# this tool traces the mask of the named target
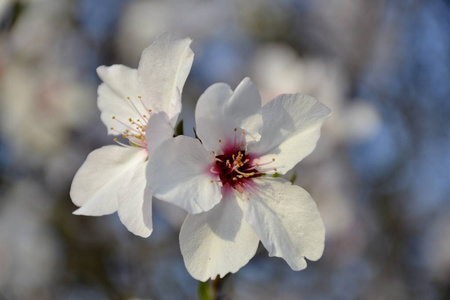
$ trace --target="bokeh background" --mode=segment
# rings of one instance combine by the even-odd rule
[[[185,215],[182,210],[154,201],[154,232],[149,239],[139,238],[128,232],[115,215],[96,218],[71,215],[75,208],[68,195],[72,178],[90,151],[113,142],[100,120],[96,104],[96,89],[99,83],[95,70],[98,65],[125,64],[136,68],[142,50],[160,33],[170,31],[182,37],[191,37],[195,58],[183,95],[185,134],[192,135],[194,105],[200,94],[214,82],[226,82],[234,88],[244,76],[250,76],[258,86],[265,102],[279,94],[299,92],[312,95],[333,109],[333,116],[326,124],[315,152],[295,167],[296,183],[308,190],[316,201],[327,229],[324,257],[301,272],[293,272],[283,260],[269,257],[262,247],[251,261],[235,275],[227,277],[225,291],[228,299],[450,299],[450,1],[428,0],[258,0],[232,1],[180,0],[158,1],[92,0],[0,0],[0,299],[196,299],[197,283],[185,270],[178,245],[178,232]]]

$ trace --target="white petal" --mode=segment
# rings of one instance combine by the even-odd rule
[[[311,260],[316,260],[320,258],[324,250],[325,229],[321,218],[315,203],[311,197],[306,191],[299,187],[291,184],[286,180],[279,178],[261,178],[255,180],[254,194],[249,201],[244,202],[247,206],[244,210],[245,218],[255,231],[268,251],[270,256],[282,257],[289,265],[294,270],[300,270],[306,268],[306,264],[305,257]]]
[[[118,193],[123,182],[134,176],[135,171],[140,164],[144,164],[147,154],[145,149],[134,147],[128,148],[117,146],[105,146],[90,153],[86,160],[76,174],[72,183],[70,194],[72,201],[78,206],[82,206],[73,214],[84,215],[97,216],[114,213],[119,207],[118,197]]]
[[[152,194],[150,189],[146,187],[146,183],[145,172],[147,163],[141,163],[135,167],[134,175],[125,177],[118,194],[118,200],[119,204],[118,211],[119,218],[129,231],[139,236],[148,237],[152,232]]]
[[[261,139],[258,143],[249,146],[249,152],[261,155],[261,163],[270,162],[275,157],[275,161],[269,165],[271,169],[277,168],[277,172],[284,174],[292,168],[301,160],[313,151],[320,135],[320,129],[323,122],[330,116],[331,112],[326,106],[309,96],[298,94],[293,95],[282,95],[269,102],[262,108],[263,122],[263,126],[261,132]]]
[[[138,86],[138,73],[136,69],[132,69],[122,65],[114,65],[109,67],[103,66],[97,68],[97,73],[104,83],[99,86],[98,91],[98,106],[101,112],[101,119],[107,127],[109,134],[119,135],[127,129],[120,121],[128,124],[128,118],[136,119],[141,118],[141,114],[146,114],[145,110],[137,97],[139,95]],[[133,101],[135,108],[130,101]],[[130,100],[126,99],[130,96]]]
[[[217,182],[210,182],[214,179],[209,171],[213,163],[214,155],[206,151],[198,140],[184,136],[181,136],[168,140],[161,144],[149,158],[149,163],[147,169],[147,176],[148,184],[152,189],[156,198],[180,206],[192,214],[194,214],[209,210],[220,201],[222,197],[221,192],[221,183]]]
[[[195,114],[197,129],[197,133],[207,150],[218,150],[223,144],[219,143],[219,139],[226,143],[232,142],[236,134],[239,139],[243,130],[247,131],[245,136],[247,141],[256,141],[260,139],[259,131],[262,125],[261,106],[261,99],[259,93],[254,85],[249,78],[245,78],[233,92],[229,86],[223,83],[218,83],[211,86],[201,95],[197,104]],[[235,127],[240,130],[237,134],[234,131]]]
[[[180,236],[180,244],[181,250],[186,267],[192,277],[201,281],[205,281],[209,279],[213,279],[218,275],[223,278],[227,273],[235,273],[242,267],[255,255],[259,240],[252,228],[246,222],[243,218],[243,213],[238,201],[235,197],[228,197],[224,199],[210,211],[195,215],[188,215],[181,229]]]
[[[151,156],[157,147],[159,147],[164,141],[173,137],[174,129],[168,118],[167,114],[162,112],[157,114],[153,114],[150,118],[147,124],[146,133],[146,139],[148,142],[148,146],[149,156]]]
[[[189,46],[192,39],[178,39],[170,34],[163,34],[156,39],[149,47],[144,50],[140,61],[138,70],[139,76],[139,82],[143,95],[143,99],[148,106],[155,111],[160,112],[162,111],[167,113],[173,126],[175,125],[177,117],[181,110],[181,101],[180,97],[183,87],[192,65],[194,54]]]

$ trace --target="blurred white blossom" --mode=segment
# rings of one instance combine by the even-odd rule
[[[171,32],[179,36],[189,36],[195,40],[196,44],[200,44],[206,38],[225,32],[228,26],[234,23],[233,4],[228,1],[214,1],[214,2],[199,0],[170,0],[166,1],[132,1],[128,2],[120,21],[117,40],[117,47],[123,59],[130,64],[136,62],[141,50],[158,35],[162,32]],[[199,55],[200,47],[196,54]]]
[[[70,140],[70,131],[87,122],[95,115],[95,106],[91,99],[95,96],[92,86],[80,81],[72,69],[53,63],[40,64],[33,67],[23,62],[15,61],[6,66],[0,82],[0,116],[1,128],[0,133],[7,139],[9,144],[14,150],[14,155],[19,159],[35,165],[42,164],[44,159],[63,148]]]
[[[38,292],[50,287],[61,269],[61,254],[54,230],[49,222],[49,217],[51,216],[52,198],[37,184],[28,180],[17,182],[3,197],[0,206],[0,290],[11,293],[25,299],[32,297]]]

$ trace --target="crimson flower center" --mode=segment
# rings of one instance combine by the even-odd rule
[[[244,189],[243,189],[251,180],[251,178],[262,176],[263,174],[258,171],[253,163],[253,159],[243,150],[236,150],[227,152],[221,155],[217,155],[215,158],[215,165],[211,168],[211,172],[217,174],[224,187],[231,187],[237,190],[242,193]]]

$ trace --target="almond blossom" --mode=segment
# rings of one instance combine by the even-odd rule
[[[167,33],[156,39],[153,44],[143,51],[138,69],[132,69],[122,65],[102,66],[96,70],[103,82],[98,89],[98,106],[101,112],[101,119],[108,129],[108,134],[119,136],[113,139],[119,144],[106,146],[91,152],[73,179],[70,193],[72,201],[80,208],[73,213],[79,215],[100,216],[117,212],[122,223],[134,234],[145,237],[152,233],[152,214],[151,210],[152,192],[146,186],[145,170],[149,159],[157,146],[167,139],[172,138],[176,122],[181,109],[181,92],[193,62],[193,53],[189,46],[191,39],[177,39]]]
[[[198,139],[181,136],[163,142],[153,155],[165,159],[150,159],[147,171],[147,179],[154,192],[155,197],[182,207],[189,212],[180,232],[180,246],[186,267],[192,276],[201,281],[236,272],[254,256],[260,239],[271,256],[282,257],[294,271],[306,268],[306,259],[316,260],[321,257],[324,247],[325,229],[315,203],[306,191],[284,179],[271,176],[276,173],[283,175],[314,150],[319,137],[321,125],[330,114],[328,108],[311,97],[299,94],[281,95],[261,107],[261,97],[250,79],[245,78],[233,92],[228,85],[222,83],[211,85],[198,100],[195,114]]]

